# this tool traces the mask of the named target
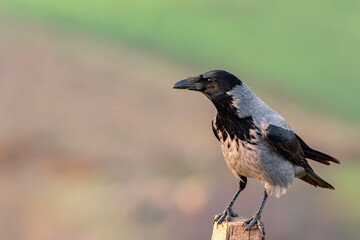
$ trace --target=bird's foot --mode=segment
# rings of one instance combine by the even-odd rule
[[[237,214],[233,211],[231,206],[228,206],[224,211],[224,212],[215,216],[214,221],[215,222],[217,222],[217,226],[223,222],[224,220],[229,221],[230,221],[232,217],[238,217],[238,214]]]
[[[243,223],[243,226],[247,225],[247,226],[244,231],[245,234],[246,230],[247,232],[248,230],[250,235],[250,230],[256,223],[258,227],[263,237],[264,237],[264,231],[263,226],[260,220],[261,216],[261,215],[258,211],[253,217]]]

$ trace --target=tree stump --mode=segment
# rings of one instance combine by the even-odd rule
[[[262,222],[263,229],[263,233],[262,235],[261,231],[256,223],[249,231],[244,232],[244,231],[247,226],[247,225],[242,226],[243,224],[247,219],[240,217],[235,217],[229,222],[224,221],[223,223],[218,226],[216,222],[214,222],[213,229],[212,237],[211,240],[264,240],[265,238],[264,226]],[[250,238],[249,236],[250,233]]]

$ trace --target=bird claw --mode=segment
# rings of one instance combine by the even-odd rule
[[[232,207],[227,207],[224,211],[224,212],[215,216],[214,221],[215,222],[217,222],[217,226],[223,222],[224,220],[229,221],[231,221],[232,217],[238,217],[238,213],[237,215],[232,209]]]
[[[259,213],[256,213],[255,216],[254,216],[248,220],[244,222],[242,226],[245,227],[243,226],[249,225],[245,228],[244,233],[249,230],[249,240],[250,238],[250,232],[251,228],[255,225],[256,222],[257,224],[257,225],[261,233],[262,237],[264,237],[264,232],[262,224],[260,220],[261,216]]]

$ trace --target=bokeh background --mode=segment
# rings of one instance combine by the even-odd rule
[[[223,211],[237,189],[237,184],[224,162],[219,145],[211,130],[211,122],[216,110],[205,97],[193,92],[172,90],[173,82],[213,69],[225,69],[238,76],[272,107],[284,116],[295,130],[307,143],[340,159],[343,164],[326,166],[311,162],[321,176],[335,186],[336,191],[318,189],[297,180],[285,196],[279,199],[271,197],[264,210],[263,218],[268,239],[358,239],[360,235],[360,173],[360,107],[360,54],[360,5],[358,1],[204,1],[192,1],[66,0],[60,1],[38,0],[0,0],[0,240],[43,240],[166,239],[210,239],[213,215]],[[262,185],[251,180],[233,208],[242,216],[251,217],[260,205],[263,192]]]

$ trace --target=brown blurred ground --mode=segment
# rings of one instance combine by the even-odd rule
[[[96,37],[64,30],[57,30],[38,24],[1,17],[0,50],[0,239],[54,240],[59,239],[95,240],[102,239],[210,239],[213,215],[223,210],[235,191],[237,184],[224,164],[218,143],[212,135],[210,123],[215,111],[206,98],[198,94],[171,90],[172,84],[179,79],[208,70],[185,67],[176,62],[148,51],[128,48]],[[355,236],[353,232],[358,222],[347,222],[348,217],[342,208],[344,203],[336,192],[319,190],[297,181],[287,195],[279,199],[271,198],[264,212],[263,218],[269,239],[336,239]],[[354,159],[359,155],[358,143],[360,139],[359,128],[350,123],[345,123],[334,113],[323,116],[293,101],[280,92],[275,95],[248,82],[257,94],[282,114],[308,143],[342,159]],[[251,181],[234,208],[243,216],[250,217],[257,209],[262,199],[262,185]],[[342,166],[323,167],[313,164],[324,178],[336,186],[336,169]],[[357,211],[351,218],[359,216]],[[282,230],[286,224],[287,233]]]

